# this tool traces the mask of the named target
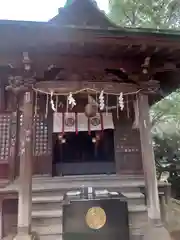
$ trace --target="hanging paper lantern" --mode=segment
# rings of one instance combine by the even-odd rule
[[[92,142],[95,143],[96,143],[96,138],[92,138]]]
[[[63,135],[62,134],[58,134],[58,140],[62,140],[63,139]]]
[[[96,140],[99,141],[100,141],[101,137],[101,134],[96,132]]]
[[[92,118],[92,117],[96,116],[97,111],[97,107],[96,106],[91,104],[87,104],[85,107],[85,114],[88,118]]]
[[[66,139],[64,137],[61,141],[62,144],[66,143]]]

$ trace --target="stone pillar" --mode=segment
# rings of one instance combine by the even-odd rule
[[[149,115],[149,111],[148,96],[141,94],[138,96],[139,118],[139,126],[141,142],[141,146],[143,166],[145,181],[145,183],[147,198],[149,224],[145,232],[144,239],[147,240],[157,239],[160,240],[171,240],[170,236],[167,230],[163,226],[161,222],[160,206],[159,201],[158,191],[158,187],[156,175],[156,171],[154,153],[153,149],[151,131],[151,127]]]
[[[33,96],[32,92],[26,92],[24,96],[23,113],[23,122],[21,130],[20,149],[20,169],[19,186],[18,219],[18,234],[16,238],[17,239],[30,239],[31,227],[31,223],[32,201],[32,139],[33,111],[33,105],[32,100],[33,102]]]

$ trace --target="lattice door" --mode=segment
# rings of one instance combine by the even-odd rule
[[[7,113],[1,113],[0,116],[0,179],[5,179],[9,178],[10,174],[10,162],[11,137],[11,114]]]
[[[0,114],[0,161],[8,161],[10,149],[10,129],[11,119],[11,115],[9,114]]]
[[[38,116],[34,117],[34,152],[34,156],[38,156],[47,155],[51,154],[51,148],[49,139],[48,126],[48,119],[45,119],[43,115],[36,115]]]
[[[52,135],[51,124],[49,124],[49,117],[47,120],[44,115],[45,114],[39,114],[35,116],[34,115],[33,127],[33,149],[32,147],[33,155],[33,173],[36,174],[48,174],[51,172],[52,164],[52,153],[51,149],[52,149],[51,145],[52,141]],[[21,113],[20,120],[20,126],[22,126],[23,122],[23,116]]]
[[[44,114],[38,114],[38,115],[34,117],[34,135],[33,144],[34,164],[34,173],[37,174],[49,174],[51,173],[52,165],[52,124],[50,118],[45,118]]]

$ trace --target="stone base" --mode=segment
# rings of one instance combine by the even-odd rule
[[[25,234],[19,234],[14,237],[13,240],[39,240],[39,237],[37,233],[36,232],[32,232],[31,235]]]
[[[32,235],[27,235],[21,234],[23,235],[16,235],[13,240],[32,240]]]
[[[147,228],[143,237],[143,240],[157,240],[155,239],[162,240],[171,240],[171,237],[169,233],[166,228],[162,225],[158,226],[151,226]]]

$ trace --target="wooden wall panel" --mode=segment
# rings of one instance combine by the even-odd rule
[[[119,174],[141,174],[142,172],[142,160],[141,153],[140,140],[140,136],[138,130],[132,128],[132,120],[126,116],[125,112],[122,112],[118,120],[114,113],[115,133],[114,132],[115,149],[116,169]]]
[[[16,199],[4,199],[2,205],[2,219],[3,217],[2,225],[3,223],[2,230],[3,234],[2,232],[3,237],[5,237],[12,234],[14,237],[17,232],[17,224],[18,206],[18,200]]]
[[[0,179],[8,179],[9,177],[9,163],[7,162],[8,163],[3,162],[5,163],[0,163]]]

